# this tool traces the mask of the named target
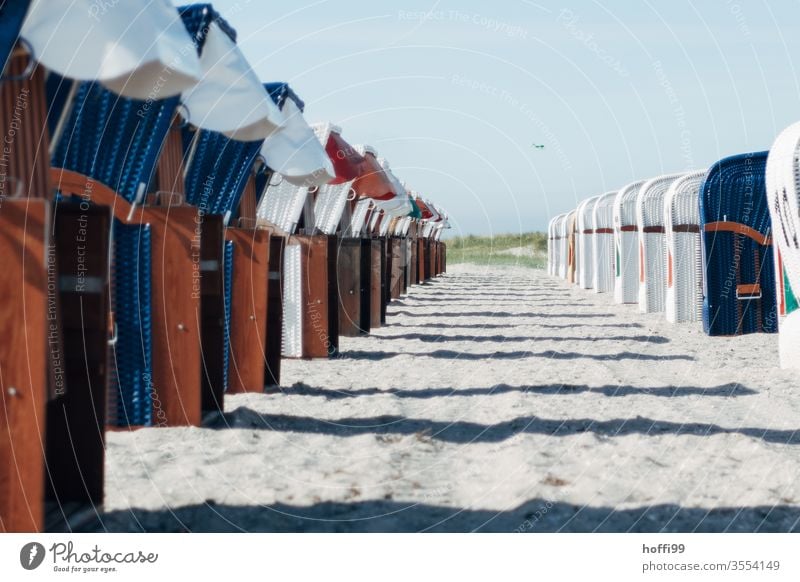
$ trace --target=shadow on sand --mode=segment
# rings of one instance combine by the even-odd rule
[[[311,386],[301,383],[296,383],[290,387],[277,389],[269,389],[266,393],[322,397],[329,399],[340,399],[364,396],[391,395],[399,398],[422,399],[445,397],[461,397],[494,396],[512,393],[555,396],[568,396],[588,393],[611,397],[644,396],[666,397],[668,398],[694,396],[727,397],[737,397],[758,394],[756,390],[733,383],[704,388],[692,386],[670,386],[645,388],[627,385],[590,386],[586,385],[536,385],[514,386],[502,384],[492,387],[407,389],[394,388],[382,389],[376,388],[346,389],[338,390]]]
[[[553,341],[568,341],[575,342],[584,341],[588,342],[603,341],[626,342],[638,342],[654,344],[665,344],[671,342],[668,338],[656,335],[650,336],[643,335],[623,336],[618,335],[612,336],[599,335],[586,337],[580,336],[518,336],[496,335],[485,336],[475,335],[451,335],[416,333],[396,334],[381,334],[375,334],[375,338],[397,340],[397,339],[416,340],[430,343],[459,342],[483,343],[488,342],[495,342],[500,344],[518,342]]]
[[[642,417],[601,420],[586,418],[549,419],[532,416],[525,416],[494,424],[484,424],[466,421],[452,422],[410,418],[394,415],[360,418],[346,418],[331,420],[281,414],[259,413],[246,407],[239,407],[230,412],[213,415],[205,426],[214,429],[238,428],[349,437],[365,435],[423,435],[428,439],[457,444],[502,442],[519,434],[532,434],[553,437],[565,437],[589,432],[602,438],[610,438],[631,435],[661,436],[665,435],[702,437],[726,434],[738,434],[769,443],[784,445],[800,445],[800,431],[787,429],[766,429],[754,427],[724,427],[717,424],[697,422],[678,423]]]
[[[435,502],[422,503],[402,502],[391,499],[347,502],[320,502],[305,506],[282,504],[240,506],[220,505],[209,499],[206,503],[163,510],[129,509],[100,514],[99,522],[86,529],[97,531],[156,532],[473,532],[785,532],[797,532],[800,518],[800,508],[787,505],[743,507],[684,507],[666,504],[625,509],[585,506],[561,502],[554,499],[535,498],[507,511],[438,506]]]
[[[694,361],[693,357],[686,355],[653,355],[630,352],[622,352],[610,354],[588,354],[573,352],[561,352],[550,350],[540,352],[520,351],[480,353],[459,352],[459,351],[439,349],[428,352],[415,353],[411,352],[364,351],[352,350],[341,352],[333,357],[336,359],[378,361],[401,356],[426,357],[440,359],[469,361],[484,360],[514,360],[532,358],[542,358],[559,360],[588,359],[599,361],[635,360],[642,361]]]

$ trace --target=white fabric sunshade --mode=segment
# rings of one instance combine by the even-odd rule
[[[255,141],[264,139],[282,126],[284,122],[284,115],[273,101],[238,47],[218,25],[212,22],[209,28],[200,61],[202,69],[202,80],[183,94],[182,102],[185,107],[188,122],[203,129],[220,132],[230,138],[242,141]]]
[[[20,34],[32,47],[34,58],[46,67],[62,76],[81,81],[98,81],[114,92],[125,97],[144,100],[166,98],[179,94],[195,84],[202,75],[199,59],[191,39],[175,7],[167,0],[153,0],[143,3],[125,2],[106,9],[95,0],[33,0]]]
[[[286,181],[299,186],[311,187],[325,185],[336,177],[333,165],[324,148],[314,131],[306,122],[300,109],[291,98],[287,98],[282,110],[285,119],[283,127],[266,138],[262,146],[261,153],[270,168],[282,175]]]

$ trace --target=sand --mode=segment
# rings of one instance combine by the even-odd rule
[[[800,396],[794,374],[778,369],[777,336],[759,335],[734,338],[707,338],[698,325],[668,325],[660,315],[640,315],[634,305],[615,305],[611,297],[578,290],[539,270],[455,265],[441,280],[412,289],[412,295],[390,305],[387,325],[365,338],[342,338],[343,356],[332,361],[284,361],[282,390],[227,397],[225,415],[210,418],[203,428],[142,430],[108,435],[106,503],[97,530],[117,531],[783,531],[799,529],[800,511]]]

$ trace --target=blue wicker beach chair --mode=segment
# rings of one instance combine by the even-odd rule
[[[21,0],[19,1],[5,1],[0,4],[0,33],[0,62],[4,68],[19,38],[19,33],[30,3],[30,0]]]
[[[703,294],[703,316],[704,330],[710,335],[734,335],[758,332],[777,332],[777,321],[773,250],[771,239],[771,224],[765,186],[766,151],[732,156],[719,161],[709,169],[700,191],[700,216],[702,235],[702,255],[705,274]]]
[[[115,207],[112,294],[117,340],[112,354],[117,371],[112,377],[109,425],[123,426],[159,424],[197,424],[200,419],[199,400],[189,395],[193,385],[199,385],[200,365],[194,362],[198,337],[189,322],[195,320],[195,306],[190,300],[165,303],[163,294],[154,292],[168,284],[170,264],[181,251],[153,231],[155,223],[169,236],[184,241],[186,266],[191,273],[191,237],[194,233],[194,210],[180,208],[180,197],[147,197],[151,193],[164,189],[182,191],[180,136],[176,129],[180,95],[146,100],[121,97],[97,82],[76,82],[51,73],[46,84],[51,105],[49,123],[54,139],[52,160],[59,189],[79,199],[90,184],[94,194],[107,187],[106,203]],[[228,25],[209,5],[194,5],[178,9],[198,55],[201,51],[211,22],[228,31]]]

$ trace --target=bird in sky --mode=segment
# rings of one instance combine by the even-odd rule
[[[545,145],[543,144],[539,144],[533,143],[532,146],[533,147],[541,150],[545,148]]]

